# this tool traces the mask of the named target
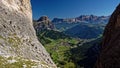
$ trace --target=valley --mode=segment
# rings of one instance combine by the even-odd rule
[[[0,68],[120,68],[120,61],[119,63],[120,55],[120,7],[119,0],[109,0],[109,2],[104,0],[95,0],[91,1],[87,0],[0,0]],[[113,13],[114,7],[118,4],[119,4],[116,8],[114,12]]]
[[[47,16],[43,16],[39,18],[39,20],[34,21],[34,27],[35,29],[39,40],[43,45],[49,53],[51,57],[57,66],[61,68],[78,68],[90,66],[88,67],[91,68],[93,67],[100,50],[98,49],[100,49],[99,45],[101,44],[101,39],[104,28],[106,24],[102,23],[95,24],[91,23],[80,22],[76,23],[61,22],[60,24],[59,22],[53,23]],[[42,24],[44,26],[41,26]],[[39,25],[40,23],[41,25]]]

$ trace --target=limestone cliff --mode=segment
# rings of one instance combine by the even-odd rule
[[[41,63],[45,63],[47,67],[51,67],[54,68],[55,66],[49,55],[46,51],[44,47],[39,43],[36,36],[35,31],[33,27],[32,18],[32,11],[31,9],[30,0],[0,0],[0,55],[3,56],[18,56],[22,57],[26,59],[30,59],[40,61]]]
[[[120,3],[118,6],[111,16],[111,17],[108,24],[107,25],[105,29],[103,37],[102,50],[100,55],[97,61],[96,66],[95,68],[120,68]]]

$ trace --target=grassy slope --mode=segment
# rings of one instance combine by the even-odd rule
[[[72,38],[60,32],[51,30],[47,30],[43,31],[38,34],[38,38],[50,54],[50,55],[55,63],[56,63],[58,67],[65,68],[77,68],[75,67],[81,68],[79,67],[84,65],[84,62],[81,63],[81,61],[85,61],[83,60],[89,57],[86,55],[86,54],[89,49],[90,48],[95,45],[98,44],[99,44],[99,39],[96,43],[96,40],[90,41],[92,40],[86,40],[88,41],[84,40],[80,40],[75,38]],[[82,42],[85,41],[85,43]],[[91,52],[90,55],[92,55]],[[80,46],[78,45],[81,44]],[[93,55],[94,57],[94,54]]]
[[[44,64],[46,63],[36,61],[25,59],[21,57],[17,57],[13,56],[15,57],[11,56],[7,57],[9,56],[4,57],[6,56],[0,56],[0,68],[28,68],[39,67],[40,64],[42,67],[42,68],[46,68],[47,64]]]
[[[75,68],[75,64],[71,61],[70,61],[68,53],[67,55],[66,53],[70,51],[70,49],[74,48],[75,47],[76,47],[80,40],[74,38],[70,38],[70,37],[60,32],[51,30],[46,30],[44,31],[39,34],[38,33],[38,37],[47,50],[50,54],[53,60],[57,65],[58,67],[65,68],[69,68],[70,67]]]

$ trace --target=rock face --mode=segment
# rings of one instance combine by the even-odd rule
[[[95,68],[120,68],[120,4],[119,4],[115,11],[113,13],[109,21],[109,22],[106,27],[104,33],[102,46],[102,50],[100,55],[97,61],[96,66]]]
[[[50,67],[54,68],[55,66],[49,55],[46,51],[44,47],[39,43],[36,36],[35,31],[33,27],[32,18],[32,13],[30,4],[30,0],[0,0],[0,56],[20,56],[25,58],[28,59],[36,60],[42,62],[40,63],[45,63]]]
[[[43,16],[41,17],[36,21],[34,21],[34,27],[36,31],[36,32],[40,32],[46,29],[51,30],[55,29],[55,27],[53,23],[51,22],[47,16]]]

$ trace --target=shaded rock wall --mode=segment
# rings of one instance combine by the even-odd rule
[[[109,22],[106,27],[104,32],[103,39],[102,50],[100,55],[97,61],[96,66],[95,68],[120,68],[120,4],[119,4],[115,11],[113,13],[109,21]]]

